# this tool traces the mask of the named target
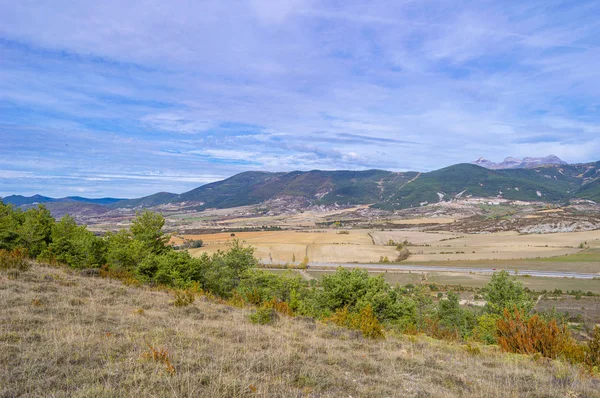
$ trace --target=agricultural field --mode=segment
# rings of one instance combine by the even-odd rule
[[[264,261],[282,262],[303,261],[304,257],[308,256],[309,260],[315,262],[377,262],[381,256],[395,257],[397,253],[394,247],[374,245],[367,231],[360,230],[356,231],[351,231],[347,234],[341,234],[334,230],[314,230],[305,232],[289,231],[243,232],[237,233],[232,237],[230,233],[194,235],[181,235],[187,239],[200,239],[206,244],[203,248],[189,250],[192,255],[200,255],[204,252],[211,253],[221,250],[225,250],[229,241],[234,238],[238,239],[256,248],[256,256]],[[181,242],[176,238],[173,242]]]
[[[379,262],[382,257],[388,257],[389,261],[394,261],[398,253],[395,246],[389,246],[390,241],[399,243],[407,240],[411,255],[407,263],[419,263],[430,262],[451,265],[457,264],[479,266],[482,262],[509,265],[513,269],[525,269],[523,265],[532,266],[536,269],[544,269],[546,262],[550,264],[550,269],[563,270],[574,270],[571,263],[584,263],[585,272],[600,272],[600,254],[595,251],[600,249],[600,231],[594,231],[548,234],[520,234],[516,232],[501,232],[485,234],[462,234],[451,232],[412,230],[383,230],[352,229],[343,231],[338,229],[311,229],[305,230],[261,231],[229,233],[175,235],[172,239],[173,244],[179,244],[185,239],[201,239],[204,243],[204,247],[190,250],[193,255],[199,255],[204,252],[211,253],[227,248],[228,240],[238,239],[256,248],[256,255],[265,262],[300,262],[307,256],[310,262],[357,262],[362,263]],[[528,262],[523,264],[521,260]]]

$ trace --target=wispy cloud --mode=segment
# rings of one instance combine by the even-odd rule
[[[598,1],[448,2],[442,0],[347,2],[295,0],[248,0],[165,3],[157,0],[86,2],[58,0],[47,2],[2,2],[0,11],[0,194],[37,193],[60,196],[83,191],[95,196],[138,196],[164,190],[179,192],[244,170],[268,170],[366,168],[429,170],[478,157],[539,156],[553,153],[572,162],[597,160],[600,149],[600,8]]]

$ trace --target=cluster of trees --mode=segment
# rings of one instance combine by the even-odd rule
[[[31,257],[44,261],[62,263],[74,268],[100,268],[124,272],[143,283],[158,284],[180,289],[200,289],[223,299],[235,300],[259,306],[268,305],[273,308],[285,308],[285,312],[320,319],[355,319],[347,324],[384,326],[402,333],[426,333],[437,338],[473,339],[486,343],[506,342],[507,336],[498,334],[500,322],[517,313],[526,318],[534,306],[531,296],[516,279],[505,272],[496,273],[483,291],[487,304],[482,310],[461,307],[459,295],[453,292],[435,297],[435,289],[427,285],[390,286],[382,276],[373,277],[363,270],[340,269],[322,278],[319,284],[307,282],[294,272],[277,274],[257,269],[253,249],[233,240],[228,251],[193,258],[185,251],[176,251],[168,244],[169,238],[162,230],[165,221],[161,215],[146,211],[138,214],[129,228],[100,237],[75,223],[72,217],[66,216],[56,222],[42,205],[24,212],[0,203],[0,248],[7,251],[25,249]]]
[[[162,230],[165,220],[161,215],[147,211],[138,213],[128,229],[108,233],[103,236],[97,236],[84,226],[78,226],[72,216],[66,215],[59,221],[55,221],[48,210],[43,205],[23,211],[0,202],[0,248],[6,251],[25,250],[29,257],[44,262],[63,264],[77,269],[90,268],[104,268],[111,271],[126,272],[142,282],[185,288],[194,283],[218,296],[229,297],[237,286],[245,271],[256,266],[257,262],[251,248],[245,248],[235,240],[228,251],[193,259],[186,251],[176,251],[168,244],[169,238]]]

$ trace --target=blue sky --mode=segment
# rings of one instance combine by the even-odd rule
[[[162,0],[88,2],[55,0],[51,1],[0,1],[0,195],[25,194],[137,197],[161,191],[182,192],[245,170],[379,169],[427,171],[482,156],[497,162],[508,156],[543,156],[552,153],[570,162],[600,161],[600,1],[449,1],[445,0],[317,1],[304,0],[196,1],[166,2]]]

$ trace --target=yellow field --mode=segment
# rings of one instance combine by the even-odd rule
[[[398,254],[394,246],[384,246],[390,239],[396,242],[407,240],[410,244],[409,248],[412,254],[409,261],[508,260],[559,256],[580,252],[579,244],[587,241],[591,246],[600,245],[600,231],[536,235],[520,235],[515,232],[505,232],[489,234],[461,234],[446,232],[352,230],[347,234],[338,234],[336,230],[313,230],[309,232],[283,231],[247,232],[236,233],[235,238],[255,247],[257,257],[266,261],[272,260],[278,262],[302,261],[306,255],[311,262],[377,262],[382,257],[388,257],[392,262]],[[194,255],[199,255],[204,252],[212,253],[218,250],[226,250],[228,241],[232,239],[229,233],[185,235],[187,239],[202,239],[206,247],[189,250]],[[174,243],[178,243],[181,239],[173,238]]]
[[[457,220],[453,218],[445,218],[439,217],[441,218],[425,218],[405,219],[395,220],[391,221],[392,224],[403,225],[409,225],[430,224],[447,224],[452,223]]]
[[[256,256],[264,260],[291,262],[295,257],[295,261],[302,261],[306,255],[310,261],[321,262],[372,262],[379,261],[380,256],[387,256],[392,260],[397,254],[394,247],[374,246],[367,230],[352,231],[348,234],[339,234],[334,230],[315,230],[310,232],[282,231],[260,232],[246,232],[236,233],[235,237],[256,248]],[[218,250],[226,250],[228,240],[233,239],[228,232],[218,234],[192,235],[184,235],[189,239],[202,239],[205,245],[203,248],[189,250],[194,255],[199,255],[204,252],[212,253]]]

